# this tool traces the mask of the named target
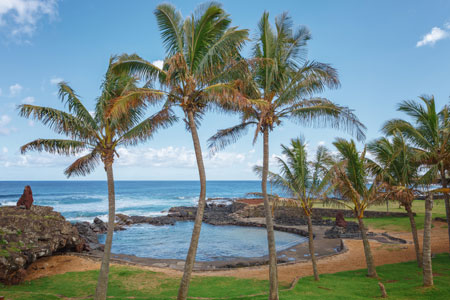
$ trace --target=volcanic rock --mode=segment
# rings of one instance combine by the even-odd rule
[[[23,194],[21,196],[17,202],[16,206],[17,205],[19,207],[24,207],[28,210],[31,208],[33,201],[32,191],[30,186],[28,185],[26,186],[25,186]]]
[[[53,211],[53,207],[37,206],[33,206],[28,210],[21,209],[13,206],[2,206],[0,209],[0,282],[7,284],[15,284],[19,283],[23,280],[26,273],[25,269],[33,262],[40,257],[49,256],[57,252],[74,251],[80,252],[84,247],[84,242],[80,236],[77,229],[63,217],[60,213]]]

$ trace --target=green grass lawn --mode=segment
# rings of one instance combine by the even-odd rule
[[[373,228],[385,230],[390,231],[409,231],[411,230],[409,218],[407,217],[382,217],[380,218],[365,218],[364,220],[365,224]],[[416,214],[415,220],[418,229],[423,229],[425,209],[423,200],[415,200],[413,203],[413,210]],[[437,217],[441,217],[445,218],[445,205],[444,200],[435,200],[433,208],[433,218]],[[389,212],[406,212],[403,207],[399,208],[397,203],[389,203]],[[387,211],[386,204],[380,205],[374,205],[368,208],[368,210],[379,211]],[[318,203],[314,206],[319,208],[324,207],[329,207],[331,206],[326,206],[321,203]],[[346,220],[354,221],[357,222],[356,218],[346,218]],[[448,227],[444,225],[445,228]]]
[[[450,299],[450,260],[448,254],[442,254],[433,259],[433,271],[435,275],[435,286],[431,288],[423,288],[421,270],[417,267],[415,262],[411,262],[381,266],[377,268],[380,279],[384,284],[390,299]],[[376,279],[367,278],[365,269],[331,274],[321,275],[321,282],[315,282],[312,277],[302,278],[292,290],[280,292],[280,299],[284,300],[313,299],[368,299],[379,298],[380,292]],[[90,299],[95,289],[98,271],[68,273],[39,279],[16,286],[5,287],[0,285],[0,295],[12,300],[21,299],[45,300],[74,298],[81,299]],[[171,299],[176,296],[179,280],[162,274],[124,266],[113,266],[111,271],[108,295],[118,299]],[[267,299],[266,295],[238,298],[241,295],[251,295],[267,292],[269,282],[262,280],[237,279],[232,277],[204,277],[194,276],[189,293],[190,297],[209,297],[213,298],[228,297],[228,299],[255,299],[260,300]],[[286,285],[280,287],[286,289]]]

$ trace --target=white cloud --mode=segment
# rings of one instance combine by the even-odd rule
[[[184,147],[177,147],[169,146],[157,149],[144,147],[138,148],[118,148],[119,157],[116,161],[118,166],[159,167],[186,168],[196,168],[196,161],[194,149],[188,149]],[[250,156],[245,153],[231,152],[226,152],[225,151],[210,155],[204,152],[204,160],[206,168],[215,168],[228,167],[234,164],[243,164]]]
[[[3,147],[2,150],[3,153],[7,153],[8,152],[8,148],[7,147]]]
[[[0,118],[0,135],[6,135],[10,134],[13,130],[12,128],[7,127],[11,121],[11,117],[10,117],[7,115],[2,115]]]
[[[35,98],[30,96],[25,98],[21,101],[22,103],[23,104],[33,104],[35,102]]]
[[[28,124],[30,127],[34,127],[35,124],[33,120],[29,120],[28,123]]]
[[[54,78],[50,79],[50,83],[53,85],[56,85],[61,82],[65,80],[64,79],[59,77],[52,77]]]
[[[163,68],[163,64],[164,64],[163,60],[158,60],[154,61],[151,63],[161,69]]]
[[[9,88],[11,98],[12,97],[14,97],[20,94],[23,89],[23,88],[20,84],[16,83],[17,84],[11,85]]]
[[[431,32],[423,36],[422,40],[418,41],[416,45],[416,47],[421,47],[426,45],[430,45],[433,46],[437,41],[448,38],[450,37],[450,32],[440,28],[441,27],[432,27]],[[450,29],[450,25],[449,24],[445,24],[445,28]]]
[[[57,15],[57,0],[0,0],[0,28],[4,28],[8,36],[13,37],[19,37],[23,35],[30,36],[33,34],[36,29],[38,21],[45,17],[49,17],[52,18]]]
[[[325,145],[326,142],[324,141],[320,141],[319,140],[318,145],[321,146]]]

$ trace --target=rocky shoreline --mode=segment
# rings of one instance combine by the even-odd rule
[[[86,256],[96,259],[101,259],[104,246],[99,243],[98,235],[106,233],[108,224],[96,217],[92,223],[87,222],[69,223],[59,212],[54,212],[52,207],[32,206],[29,210],[11,206],[1,206],[0,211],[0,282],[8,284],[16,284],[23,280],[27,267],[38,258],[63,253]],[[205,209],[203,222],[211,225],[222,226],[232,225],[238,226],[265,227],[265,219],[261,213],[263,205],[254,199],[235,199],[224,203],[223,199],[214,199],[219,202],[209,202]],[[333,213],[342,215],[335,220],[321,217],[331,213],[319,208],[319,212],[313,219],[315,244],[317,251],[316,256],[320,258],[341,253],[347,249],[342,239],[360,239],[358,225],[353,222],[348,222],[343,219],[344,213],[339,210],[329,210]],[[156,226],[173,226],[177,222],[194,221],[197,208],[183,206],[170,208],[166,215],[156,217],[116,215],[115,230],[125,230],[130,226],[138,224],[150,224]],[[274,230],[297,234],[304,237],[308,236],[306,221],[302,216],[301,211],[296,209],[276,208],[274,212]],[[224,260],[197,262],[194,267],[195,271],[254,266],[267,264],[268,256],[250,258],[240,257]],[[146,265],[156,267],[177,269],[181,270],[184,266],[184,260],[146,258],[130,255],[112,254],[113,260],[134,264]],[[293,263],[310,259],[307,243],[299,243],[277,253],[279,263]],[[368,232],[369,238],[385,243],[406,243],[406,241],[392,237],[386,233],[380,234]],[[384,214],[377,212],[377,217]]]
[[[39,258],[53,255],[57,253],[72,252],[81,252],[85,248],[84,239],[79,234],[76,228],[59,213],[54,211],[52,207],[40,206],[33,206],[29,209],[25,209],[15,206],[2,206],[0,209],[0,282],[7,284],[16,284],[21,282],[25,276],[27,267]]]
[[[229,204],[217,203],[210,203],[205,208],[203,222],[211,225],[222,226],[232,225],[237,226],[265,227],[264,219],[259,214],[257,205],[252,205],[236,200]],[[315,241],[318,257],[325,257],[338,254],[346,250],[342,238],[360,239],[360,234],[357,222],[345,222],[345,226],[338,226],[335,220],[318,218],[313,219]],[[180,206],[170,208],[166,216],[151,217],[139,216],[128,216],[120,213],[116,217],[115,230],[125,230],[129,226],[140,224],[150,224],[156,226],[173,225],[177,222],[194,221],[197,207]],[[100,257],[103,245],[99,244],[97,235],[106,232],[107,224],[97,218],[92,223],[84,222],[75,224],[81,236],[86,239],[87,251],[84,255],[92,257]],[[275,216],[274,229],[278,231],[283,231],[300,235],[304,237],[308,236],[306,220],[294,210],[297,215],[294,217],[290,208],[288,216],[279,209],[274,212]],[[194,270],[213,270],[217,269],[255,266],[267,264],[268,256],[247,258],[241,257],[222,261],[196,262]],[[112,254],[113,259],[124,262],[165,268],[182,269],[185,261],[173,259],[163,259],[145,258],[121,254]],[[278,263],[293,263],[309,259],[309,251],[306,243],[299,243],[277,253],[278,257]],[[406,241],[394,238],[386,234],[382,235],[368,232],[368,237],[386,243],[406,243]]]

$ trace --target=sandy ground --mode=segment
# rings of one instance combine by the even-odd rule
[[[83,271],[99,269],[100,263],[94,260],[73,256],[66,256],[55,256],[41,259],[32,264],[28,269],[26,280],[31,280],[42,277],[69,272]],[[318,262],[319,273],[333,273],[343,271],[361,269],[366,268],[362,242],[361,240],[343,240],[348,249],[345,253],[321,259]],[[415,260],[414,244],[383,244],[376,241],[370,241],[376,265],[390,264]],[[268,279],[268,266],[244,268],[217,271],[195,272],[195,275],[206,276],[231,276],[241,278]],[[310,262],[295,263],[297,264],[283,265],[278,266],[279,280],[284,283],[291,283],[296,277],[300,277],[312,275],[312,268]],[[448,251],[448,237],[444,222],[434,222],[434,227],[432,230],[432,250],[433,254],[440,253]],[[139,268],[146,269],[167,274],[167,275],[181,277],[182,273],[176,270],[137,266]],[[405,232],[389,232],[392,235],[412,242],[411,233]],[[419,238],[423,237],[423,231],[419,231]]]

